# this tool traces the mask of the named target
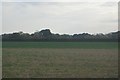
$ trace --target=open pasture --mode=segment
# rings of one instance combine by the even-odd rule
[[[87,49],[117,49],[118,47],[118,43],[116,42],[3,42],[2,45],[3,48],[72,48]]]
[[[31,42],[31,45],[30,42],[3,42],[3,56],[2,54],[3,61],[2,70],[3,70],[2,74],[3,78],[57,78],[55,77],[60,78],[117,78],[118,76],[118,54],[117,43],[111,42],[113,43],[108,42],[108,43],[101,42],[103,43],[95,42],[92,43],[88,42],[54,42]]]

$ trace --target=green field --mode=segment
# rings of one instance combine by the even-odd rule
[[[118,44],[114,42],[3,42],[3,50],[2,48],[3,53],[2,55],[3,61],[2,74],[3,78],[117,78],[118,76]]]
[[[3,43],[3,48],[74,48],[89,49],[117,49],[118,47],[118,43],[116,42],[3,42],[2,45]]]

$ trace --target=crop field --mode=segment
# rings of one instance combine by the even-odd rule
[[[2,57],[3,61],[2,66],[2,77],[5,78],[117,78],[118,76],[118,43],[114,42],[3,42],[2,47]]]

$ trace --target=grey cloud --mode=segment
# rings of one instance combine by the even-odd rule
[[[119,4],[116,2],[106,2],[104,3],[100,6],[106,7],[110,7],[117,6]]]
[[[104,7],[97,6],[101,4],[99,3],[28,3],[24,2],[26,3],[5,3],[5,5],[3,5],[3,14],[4,12],[3,19],[3,32],[11,32],[16,31],[33,32],[36,30],[47,28],[51,29],[53,32],[66,33],[72,34],[75,33],[86,32],[93,33],[102,32],[107,33],[105,32],[113,31],[117,30],[117,27],[112,27],[117,25],[115,24],[117,23],[106,22],[108,23],[101,23],[101,21],[107,20],[109,19],[110,21],[116,18],[117,16],[117,11],[116,7],[113,6],[108,9],[107,7],[102,8]],[[101,27],[105,27],[105,29],[103,28]]]

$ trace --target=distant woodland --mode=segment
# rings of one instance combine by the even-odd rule
[[[120,41],[119,38],[120,40],[120,31],[108,33],[109,34],[101,34],[103,33],[97,34],[91,34],[87,33],[75,34],[71,35],[67,34],[57,34],[51,33],[50,29],[46,29],[39,31],[35,32],[32,34],[20,32],[17,32],[8,34],[4,34],[0,35],[1,38],[2,36],[2,41],[59,41],[57,42],[61,41],[60,42],[64,41],[68,42],[66,41],[92,41],[90,42],[94,41],[98,41],[102,42],[106,41],[107,43],[107,41],[112,42]]]

